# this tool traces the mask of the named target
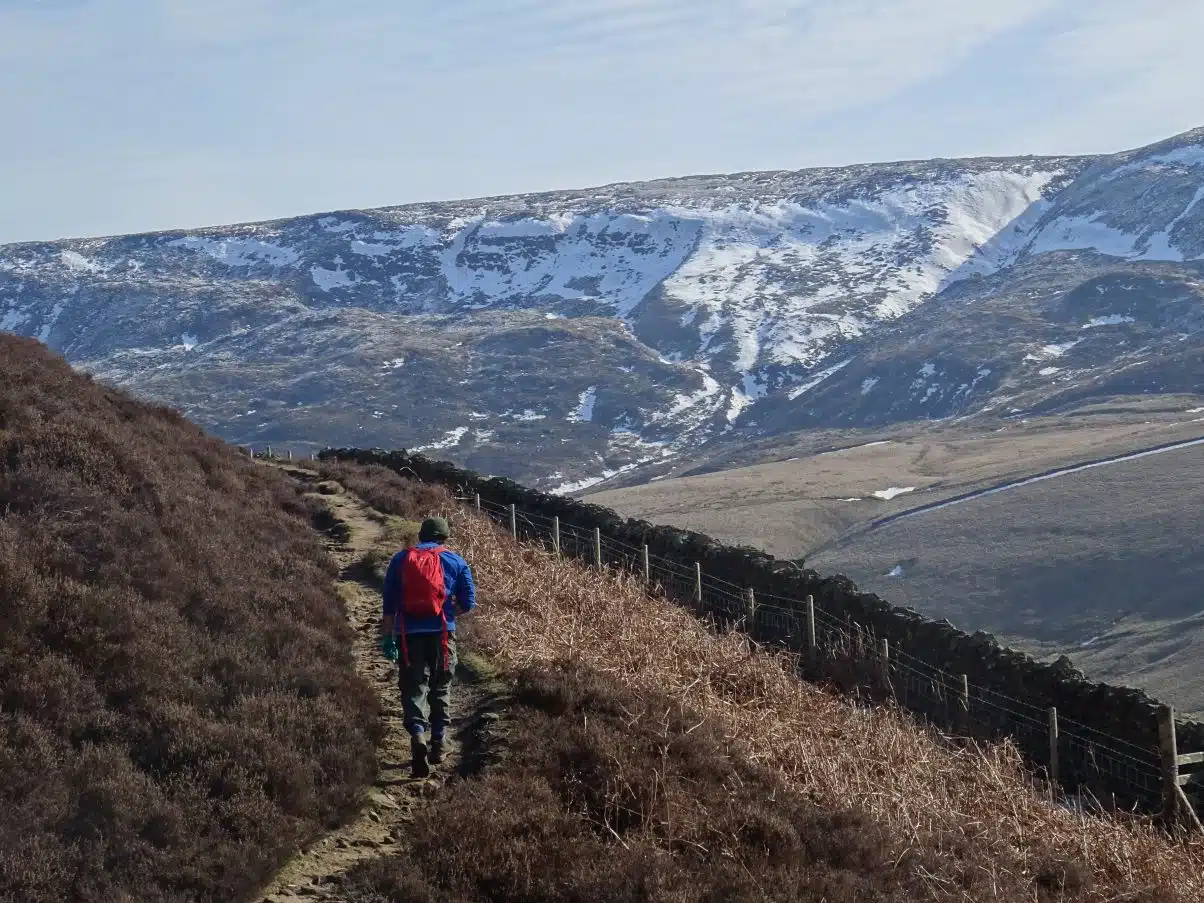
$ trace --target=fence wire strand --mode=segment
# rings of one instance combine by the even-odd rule
[[[457,496],[458,502],[476,508],[508,533],[512,524],[519,539],[538,541],[551,551],[558,525],[560,554],[594,564],[599,556],[603,565],[627,570],[643,576],[646,559],[650,583],[695,608],[710,621],[717,619],[756,633],[768,625],[779,643],[802,652],[806,602],[765,592],[755,593],[755,612],[750,612],[747,587],[652,553],[646,548],[551,517],[473,496]],[[897,685],[896,702],[935,726],[974,725],[988,736],[1025,737],[1030,759],[1043,769],[1050,763],[1048,710],[974,681],[967,681],[903,649],[892,648],[886,673]],[[1111,790],[1126,790],[1137,799],[1156,800],[1162,788],[1159,752],[1060,715],[1058,737],[1060,770],[1080,782],[1105,779]],[[812,603],[815,631],[813,654],[817,660],[850,657],[870,671],[881,654],[872,630]]]

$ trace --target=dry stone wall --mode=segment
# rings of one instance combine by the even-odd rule
[[[914,610],[892,605],[874,594],[860,591],[846,576],[825,576],[754,548],[724,545],[705,535],[623,517],[603,506],[526,488],[506,478],[485,476],[416,454],[351,448],[325,450],[319,457],[379,465],[420,480],[440,484],[495,505],[515,505],[519,511],[588,530],[598,528],[607,539],[636,548],[647,544],[652,556],[674,562],[691,573],[698,562],[705,574],[753,591],[759,599],[771,600],[746,627],[756,641],[797,645],[804,598],[812,595],[818,617],[866,630],[877,642],[884,638],[914,684],[925,683],[924,675],[965,675],[984,706],[992,711],[999,733],[1009,733],[1033,762],[1044,765],[1050,758],[1044,711],[1054,706],[1071,742],[1062,764],[1062,782],[1114,792],[1119,801],[1154,807],[1159,790],[1156,776],[1158,759],[1157,701],[1140,690],[1088,681],[1065,657],[1053,663],[1040,663],[1024,653],[1000,646],[989,633],[966,634],[947,621],[932,621]],[[1204,750],[1204,724],[1180,719],[1177,724],[1180,753]],[[923,698],[917,693],[912,706],[905,692],[899,702],[929,716]]]

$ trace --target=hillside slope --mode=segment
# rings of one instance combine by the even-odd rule
[[[1056,417],[1015,418],[987,431],[970,422],[857,435],[852,432],[798,436],[780,460],[589,494],[585,499],[615,508],[626,515],[702,531],[731,543],[750,544],[787,559],[806,558],[808,566],[849,576],[861,587],[934,618],[947,618],[964,631],[987,630],[1007,644],[1048,659],[1066,655],[1093,680],[1138,687],[1187,711],[1204,711],[1204,668],[1200,660],[1199,560],[1204,553],[1199,478],[1204,407],[1163,397],[1123,412],[1087,408]],[[1177,444],[1183,447],[997,491],[1040,474]],[[990,493],[942,508],[936,506],[977,492]],[[835,450],[819,441],[840,438]]]
[[[304,840],[347,815],[375,768],[376,706],[372,693],[350,670],[350,635],[331,585],[333,572],[310,526],[308,509],[288,482],[252,463],[172,412],[143,404],[80,375],[34,341],[0,335],[0,766],[0,900],[27,903],[128,900],[151,902],[238,900],[250,893]]]
[[[901,903],[905,902],[1190,903],[1202,894],[1200,839],[1173,840],[1135,819],[1086,815],[1055,804],[1021,767],[1013,747],[956,746],[888,708],[870,708],[799,680],[796,661],[751,647],[739,632],[717,633],[629,572],[589,568],[536,545],[516,545],[505,530],[468,510],[453,522],[455,546],[474,564],[482,604],[464,623],[475,650],[485,653],[514,685],[513,701],[503,717],[498,754],[469,779],[448,785],[415,816],[399,847],[359,866],[340,881],[333,897],[350,903],[476,901],[646,900],[661,903],[703,899]],[[388,471],[343,464],[319,469],[372,498],[385,511],[409,518],[416,516],[411,482]]]
[[[204,230],[0,247],[0,328],[39,337],[93,373],[177,406],[224,437],[240,442],[431,448],[473,467],[567,490],[623,473],[660,474],[701,445],[742,442],[802,426],[854,426],[1057,405],[1069,397],[1198,390],[1199,307],[1204,234],[1204,129],[1139,150],[1104,157],[947,160],[660,180],[577,191],[355,211]]]
[[[1204,446],[1195,446],[1070,474],[925,512],[869,530],[856,530],[816,552],[808,561],[819,569],[837,568],[862,586],[936,618],[947,617],[966,630],[985,629],[1011,645],[1045,656],[1067,655],[1090,679],[1138,687],[1189,712],[1204,712],[1204,617],[1199,590],[1204,571]]]

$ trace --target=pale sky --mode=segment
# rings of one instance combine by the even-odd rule
[[[667,176],[953,156],[1108,152],[1143,145],[1204,124],[1204,0],[237,0],[0,0],[0,243],[212,225],[332,210],[594,185]]]

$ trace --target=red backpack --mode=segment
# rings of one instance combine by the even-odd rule
[[[446,597],[445,579],[440,555],[446,549],[442,545],[429,549],[408,548],[402,567],[401,577],[402,591],[400,629],[402,636],[401,646],[405,665],[409,665],[407,645],[405,641],[405,615],[424,618],[439,617],[443,622],[443,668],[448,668],[448,634],[446,616],[444,608]]]

